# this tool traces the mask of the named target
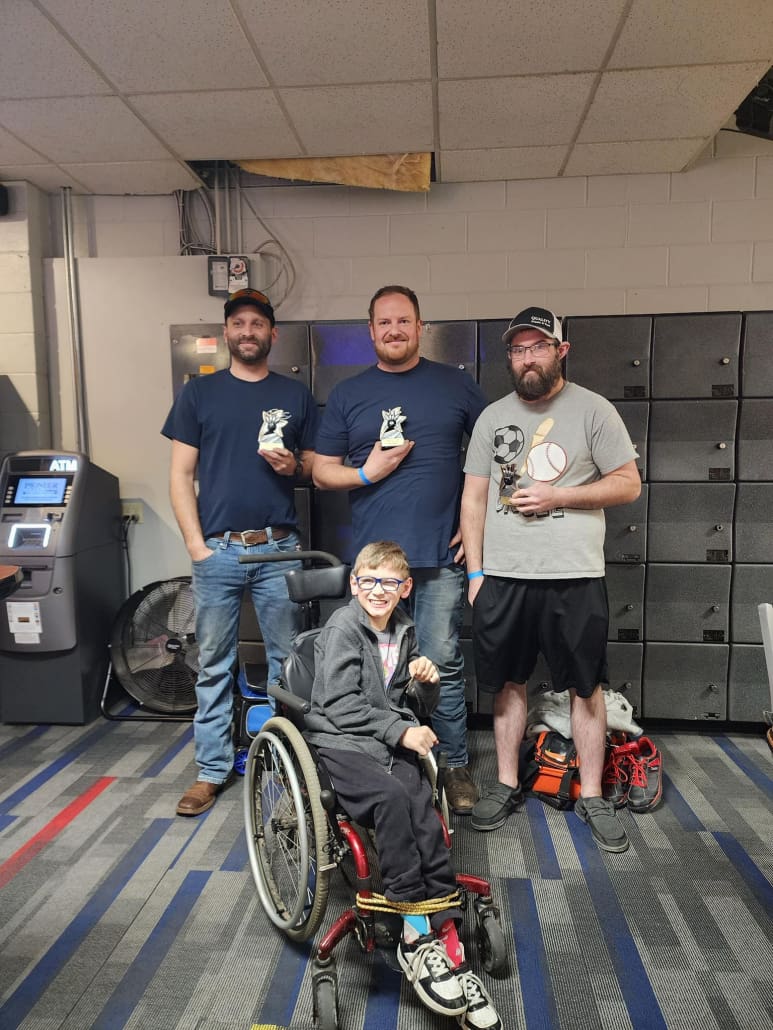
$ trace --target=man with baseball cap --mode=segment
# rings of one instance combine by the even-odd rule
[[[571,346],[563,337],[562,321],[550,310],[531,306],[514,317],[503,336],[513,392],[487,407],[476,424],[467,452],[461,522],[473,616],[474,651],[479,689],[494,693],[494,730],[499,779],[474,806],[470,823],[479,831],[495,830],[523,801],[517,764],[527,716],[527,684],[541,651],[549,667],[554,691],[570,691],[572,733],[580,760],[582,792],[574,808],[602,849],[619,853],[628,847],[628,839],[611,802],[603,798],[601,781],[606,740],[606,709],[601,685],[608,683],[606,651],[608,616],[603,548],[605,531],[604,507],[635,501],[641,490],[634,446],[616,409],[604,398],[564,379],[562,363]]]
[[[277,337],[274,310],[266,294],[247,288],[231,295],[224,305],[224,337],[230,353],[230,368],[191,379],[178,395],[161,432],[172,441],[170,488],[172,506],[192,562],[192,575],[200,669],[196,687],[198,707],[194,722],[195,751],[199,772],[196,783],[186,791],[177,806],[178,815],[196,816],[210,808],[233,772],[233,677],[243,590],[251,593],[266,650],[269,681],[275,682],[298,629],[297,607],[288,597],[285,573],[301,564],[291,561],[240,566],[239,555],[299,550],[294,486],[310,478],[318,410],[306,385],[269,370],[267,361]],[[199,491],[194,488],[198,471]]]

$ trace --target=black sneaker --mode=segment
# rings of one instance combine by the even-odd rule
[[[615,808],[623,807],[627,803],[631,779],[631,756],[637,754],[639,744],[635,741],[611,746],[609,750],[605,763],[602,776],[602,794],[604,798],[612,802]]]
[[[662,762],[659,750],[649,737],[641,736],[634,742],[638,748],[630,757],[631,780],[628,795],[628,806],[632,811],[639,812],[648,811],[656,807],[662,798]]]
[[[424,935],[409,944],[402,940],[397,949],[397,956],[400,966],[423,1003],[432,1010],[442,1015],[459,1016],[466,1012],[468,1003],[461,985],[454,971],[442,942],[434,936]]]
[[[471,826],[476,830],[483,832],[494,830],[502,826],[510,814],[518,808],[523,802],[523,795],[520,785],[514,788],[500,782],[486,788],[482,796],[473,807],[471,817]]]
[[[615,808],[611,801],[597,796],[586,798],[580,796],[575,803],[575,812],[582,821],[588,824],[594,839],[601,849],[611,852],[622,852],[628,849],[629,843],[626,833],[616,816]]]

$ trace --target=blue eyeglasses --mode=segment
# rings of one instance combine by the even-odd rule
[[[397,592],[405,580],[391,577],[381,578],[370,576],[355,577],[358,588],[366,592],[370,592],[375,588],[377,584],[381,586],[382,590],[387,593],[392,593]]]

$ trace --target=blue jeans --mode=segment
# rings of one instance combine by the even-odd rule
[[[439,749],[447,753],[449,767],[453,768],[468,765],[464,668],[464,662],[459,640],[463,617],[466,579],[463,567],[453,564],[442,568],[415,568],[411,573],[414,583],[413,591],[406,601],[401,602],[408,610],[415,623],[420,654],[427,656],[437,665],[441,679],[440,700],[430,720],[439,741]]]
[[[196,688],[198,707],[194,720],[195,756],[200,769],[198,780],[222,784],[232,771],[234,754],[232,731],[233,711],[233,670],[237,655],[238,635],[242,597],[245,589],[250,591],[266,649],[269,682],[277,682],[282,664],[300,627],[300,609],[288,597],[285,573],[302,565],[293,561],[239,565],[239,555],[296,551],[299,546],[299,537],[294,532],[282,540],[246,547],[235,539],[210,538],[205,542],[214,554],[192,564],[192,583],[196,614],[196,629],[200,667]]]

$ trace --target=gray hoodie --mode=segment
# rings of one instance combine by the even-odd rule
[[[413,621],[398,607],[389,619],[397,650],[397,663],[388,691],[385,686],[377,635],[370,625],[369,617],[355,596],[347,606],[334,611],[315,643],[315,675],[310,711],[305,717],[305,736],[313,745],[340,750],[353,750],[370,755],[388,769],[399,740],[407,728],[418,724],[418,719],[406,704],[411,698],[418,702],[420,714],[428,714],[436,706],[440,685],[419,683],[409,679],[408,664],[419,655]]]

